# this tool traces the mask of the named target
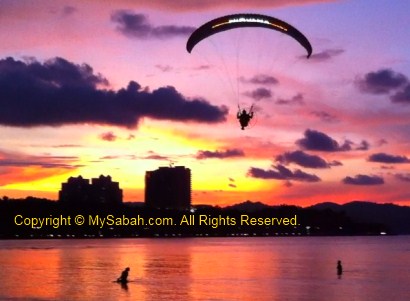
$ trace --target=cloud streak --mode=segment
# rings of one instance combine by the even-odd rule
[[[310,60],[321,62],[326,61],[328,61],[339,55],[340,55],[346,51],[342,49],[328,49],[317,53],[313,53],[310,58]]]
[[[276,104],[281,105],[303,105],[305,104],[303,94],[299,93],[298,94],[289,99],[280,98],[275,101]]]
[[[50,168],[54,167],[70,169],[78,167],[80,165],[73,165],[72,163],[79,159],[78,157],[72,156],[53,156],[49,155],[39,156],[35,156],[22,153],[6,151],[7,150],[0,150],[0,167],[24,167],[35,166],[45,168]]]
[[[331,114],[324,111],[312,111],[310,114],[318,118],[324,122],[331,123],[337,122],[339,121],[337,117]]]
[[[275,85],[279,83],[278,79],[272,76],[264,74],[258,74],[254,76],[249,78],[241,77],[239,79],[241,82],[245,83],[261,85]]]
[[[239,149],[226,149],[228,150],[218,151],[219,150],[213,151],[201,150],[197,152],[196,158],[200,160],[205,159],[222,159],[236,157],[242,157],[245,155],[243,151]]]

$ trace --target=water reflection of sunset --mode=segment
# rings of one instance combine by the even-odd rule
[[[410,243],[404,236],[388,237],[303,237],[237,238],[133,239],[12,240],[0,241],[0,275],[3,280],[0,286],[0,298],[6,298],[66,300],[118,300],[133,299],[150,301],[159,300],[179,300],[183,301],[216,299],[223,300],[276,300],[295,299],[303,301],[329,299],[337,301],[344,301],[353,297],[382,301],[392,294],[392,287],[399,300],[404,300],[407,292],[409,257],[404,254]],[[125,267],[131,267],[127,287],[113,282]],[[344,272],[341,280],[336,276],[336,262],[339,258],[343,262]]]

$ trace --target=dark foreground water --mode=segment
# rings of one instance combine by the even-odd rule
[[[183,239],[117,239],[73,240],[22,240],[0,241],[0,300],[231,300],[296,300],[301,301],[338,300],[401,301],[410,300],[410,236],[391,237],[319,237],[269,238],[205,238]],[[113,282],[127,265],[131,268],[130,277],[133,281],[125,287]],[[341,259],[345,270],[341,278],[336,275],[336,261]]]

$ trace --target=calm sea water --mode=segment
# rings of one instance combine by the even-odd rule
[[[209,238],[177,239],[111,239],[79,240],[20,240],[0,241],[0,300],[7,300],[276,300],[339,301],[343,300],[400,301],[410,300],[410,236],[390,237],[335,237],[261,238]],[[131,268],[129,279],[134,280],[125,287],[113,282],[127,265]],[[336,274],[336,261],[342,260],[344,272],[340,279]]]

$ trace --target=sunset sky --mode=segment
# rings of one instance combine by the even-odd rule
[[[190,167],[192,174],[192,203],[224,206],[247,200],[303,206],[327,201],[342,203],[357,200],[410,205],[410,36],[409,23],[410,1],[366,0],[343,1],[319,0],[250,0],[236,1],[190,0],[48,1],[0,0],[0,195],[14,198],[32,196],[57,199],[61,183],[73,176],[92,178],[107,174],[120,183],[126,201],[144,201],[144,172],[171,165]],[[254,13],[270,15],[290,23],[301,31],[311,42],[314,54],[307,60],[305,49],[290,37],[276,31],[261,28],[239,29],[217,34],[199,43],[190,54],[186,50],[186,41],[195,28],[212,19],[233,13]],[[242,109],[254,105],[255,117],[248,128],[242,131],[236,119],[238,104]]]

